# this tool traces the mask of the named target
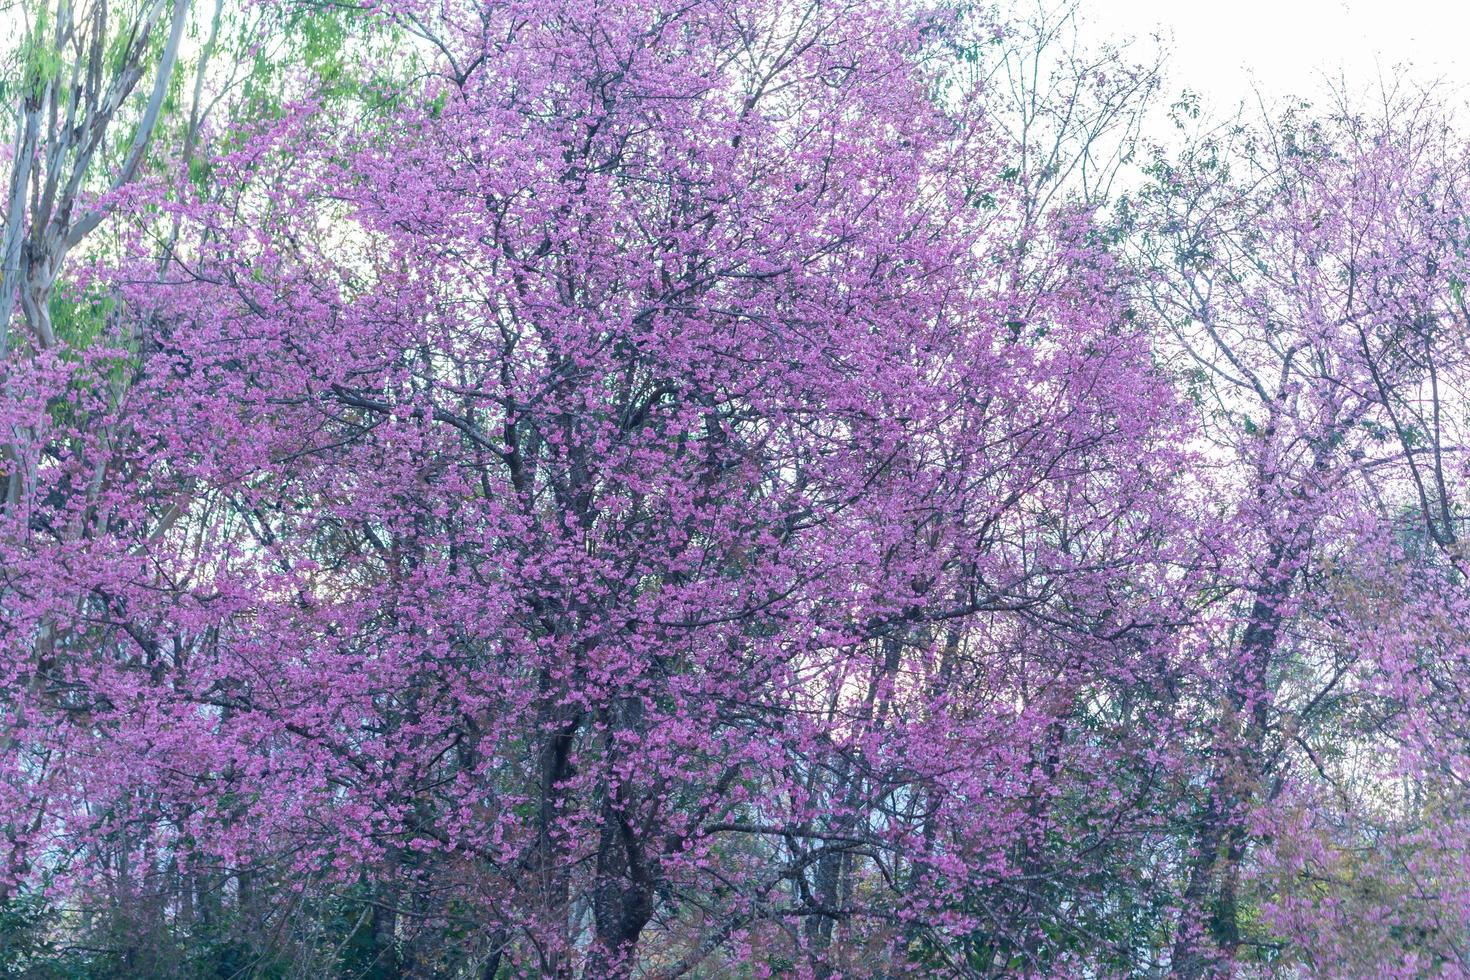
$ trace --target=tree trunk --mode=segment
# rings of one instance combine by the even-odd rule
[[[595,946],[588,967],[588,976],[600,980],[630,977],[634,961],[634,951],[641,932],[651,918],[654,906],[654,889],[641,844],[622,807],[614,805],[614,799],[623,796],[620,792],[608,793],[603,806],[593,903],[595,926]]]
[[[1229,678],[1215,750],[1216,761],[1204,817],[1196,837],[1196,851],[1183,897],[1181,921],[1171,955],[1173,975],[1190,980],[1227,972],[1240,944],[1236,888],[1247,841],[1244,817],[1262,777],[1263,748],[1270,711],[1266,691],[1267,676],[1284,618],[1283,607],[1290,596],[1295,564],[1307,547],[1300,535],[1273,545]],[[1203,930],[1191,929],[1190,915],[1201,915]]]

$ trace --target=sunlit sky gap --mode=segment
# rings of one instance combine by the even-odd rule
[[[1198,2],[1194,0],[1082,0],[1090,35],[1146,38],[1157,31],[1169,48],[1168,89],[1173,94],[1186,87],[1201,95],[1212,110],[1221,114],[1244,100],[1254,103],[1257,89],[1271,101],[1289,95],[1310,96],[1321,90],[1325,78],[1343,77],[1357,89],[1402,66],[1422,82],[1438,78],[1470,97],[1470,4],[1451,0],[1233,0],[1229,2]]]

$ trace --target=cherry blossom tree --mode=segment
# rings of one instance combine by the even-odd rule
[[[1437,93],[1401,91],[1202,135],[1155,159],[1126,196],[1159,68],[1076,40],[1074,11],[1032,22],[898,0],[390,2],[331,10],[275,1],[193,12],[199,50],[123,46],[191,99],[140,103],[139,151],[97,171],[74,152],[102,134],[57,127],[12,145],[12,187],[76,175],[75,205],[12,204],[6,220],[44,265],[45,296],[24,285],[3,366],[7,499],[0,521],[4,941],[25,970],[62,956],[109,976],[557,977],[1419,974],[1465,970],[1463,485],[1464,143]],[[102,71],[77,47],[76,78]],[[55,86],[56,106],[93,90]]]
[[[1309,807],[1330,822],[1367,819],[1382,782],[1429,780],[1435,798],[1447,789],[1431,770],[1452,771],[1461,748],[1448,684],[1463,633],[1462,567],[1464,323],[1465,238],[1460,226],[1466,150],[1437,91],[1385,89],[1380,106],[1366,111],[1342,95],[1322,113],[1304,105],[1262,125],[1235,125],[1195,143],[1181,160],[1156,167],[1156,188],[1145,198],[1147,260],[1155,270],[1154,305],[1170,322],[1215,455],[1230,462],[1222,497],[1239,532],[1221,570],[1234,591],[1199,675],[1210,779],[1199,801],[1182,911],[1200,918],[1179,931],[1173,959],[1182,975],[1204,975],[1216,960],[1234,961],[1249,940],[1239,916],[1240,893],[1252,850],[1297,837]],[[1444,951],[1408,941],[1403,962],[1340,964],[1332,971],[1390,970]],[[1349,760],[1367,747],[1386,754],[1378,761]]]

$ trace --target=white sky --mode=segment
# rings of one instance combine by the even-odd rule
[[[1355,89],[1397,66],[1408,66],[1419,80],[1444,79],[1463,94],[1470,90],[1470,0],[1203,0],[1082,0],[1082,11],[1092,30],[1110,38],[1133,36],[1142,39],[1156,31],[1171,41],[1166,95],[1187,87],[1201,94],[1210,110],[1226,112],[1242,99],[1253,101],[1252,84],[1272,99],[1293,95],[1311,96],[1320,88],[1324,72],[1335,77],[1341,70]]]

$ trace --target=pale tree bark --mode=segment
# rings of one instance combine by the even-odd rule
[[[53,293],[70,255],[108,216],[108,204],[91,203],[135,181],[160,119],[190,12],[190,0],[149,0],[130,17],[114,24],[115,7],[106,0],[57,0],[27,12],[31,18],[15,113],[14,139],[0,249],[0,365],[13,356],[16,347],[10,329],[19,303],[31,348],[49,350],[58,344],[51,308]],[[5,471],[4,509],[13,512],[25,507],[36,483],[36,461],[25,448],[35,433],[15,429],[0,435],[0,467]],[[48,666],[65,640],[51,624],[43,624],[36,637],[25,696],[28,702],[39,697]],[[21,750],[26,704],[11,710],[0,732],[0,758]],[[107,172],[103,155],[111,133],[135,118],[137,124],[126,153],[116,168]],[[14,839],[8,842],[12,875],[24,873],[29,859]],[[102,463],[80,491],[94,496],[102,487]],[[133,117],[134,93],[151,72],[146,100]],[[168,31],[155,55],[155,40],[162,29]],[[85,534],[84,526],[68,527],[68,534]],[[0,889],[0,902],[10,896]]]

